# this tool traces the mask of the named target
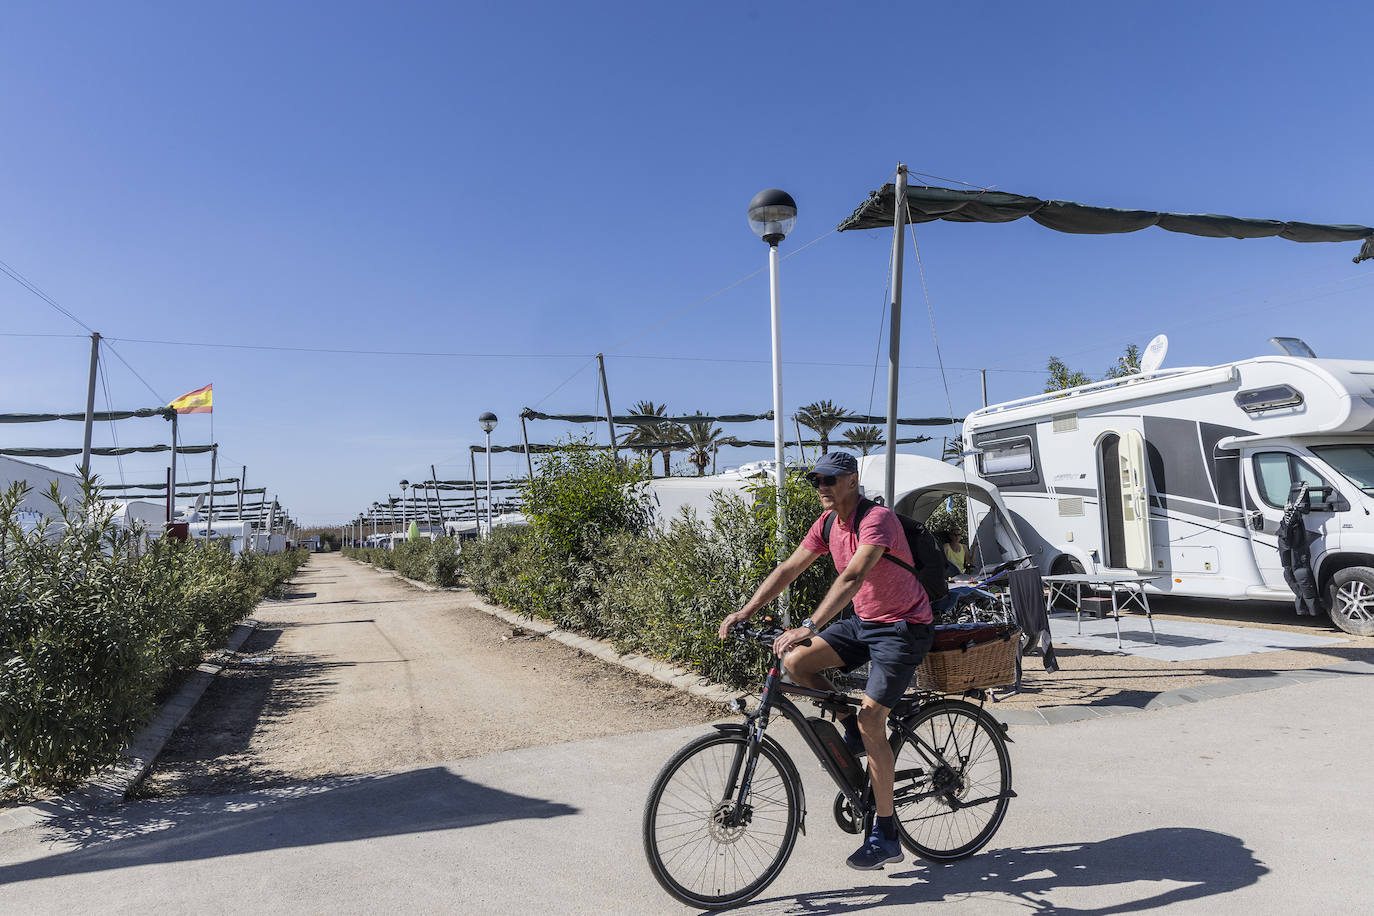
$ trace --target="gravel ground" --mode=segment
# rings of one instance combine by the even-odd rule
[[[722,717],[721,708],[505,623],[468,606],[464,592],[425,592],[334,554],[316,555],[295,579],[292,599],[263,603],[254,614],[261,625],[172,738],[140,793],[147,796],[217,793],[338,776],[383,772],[518,748],[703,723]]]
[[[1298,617],[1288,603],[1247,601],[1233,602],[1183,598],[1151,597],[1154,619],[1280,630],[1344,639],[1341,643],[1304,649],[1286,650],[1184,662],[1167,662],[1112,652],[1097,652],[1056,645],[1055,653],[1061,669],[1053,674],[1045,673],[1039,658],[1024,659],[1023,692],[1005,697],[1000,701],[1013,708],[1073,705],[1142,705],[1163,691],[1215,681],[1260,676],[1275,671],[1314,668],[1345,661],[1374,660],[1374,638],[1351,637],[1334,627],[1327,618]],[[1073,617],[1054,616],[1050,630],[1074,626]],[[1122,615],[1123,627],[1129,619],[1137,630],[1144,627],[1143,615]]]

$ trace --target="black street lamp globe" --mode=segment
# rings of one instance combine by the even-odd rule
[[[789,193],[778,189],[767,189],[758,193],[751,201],[748,208],[748,218],[751,229],[771,246],[775,246],[785,238],[795,226],[797,211],[796,203]]]
[[[494,430],[498,422],[497,416],[493,413],[488,411],[480,415],[478,419],[479,424],[485,433],[489,433]]]

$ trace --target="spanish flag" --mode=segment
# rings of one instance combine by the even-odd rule
[[[213,384],[212,384],[188,393],[170,402],[167,406],[175,409],[178,414],[205,413],[212,413]]]

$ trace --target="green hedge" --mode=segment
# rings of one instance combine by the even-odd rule
[[[393,570],[408,578],[426,582],[441,587],[453,586],[459,583],[459,559],[456,541],[450,537],[441,537],[431,541],[426,538],[399,541],[394,549],[363,547],[343,547],[343,555],[366,562],[379,568]]]
[[[87,482],[81,505],[62,504],[55,486],[48,495],[55,505],[59,521],[24,534],[16,510],[28,490],[19,483],[0,496],[0,775],[26,789],[70,786],[111,761],[152,714],[159,696],[181,672],[221,645],[230,630],[267,594],[291,576],[309,556],[304,550],[269,556],[252,554],[235,557],[221,546],[158,539],[139,551],[140,538],[112,524],[112,507],[99,501],[97,490]]]
[[[460,557],[463,574],[476,592],[514,611],[551,620],[561,626],[613,641],[621,651],[633,651],[684,664],[715,680],[741,685],[757,682],[767,654],[735,641],[721,642],[716,634],[722,617],[744,604],[776,563],[776,489],[760,485],[747,499],[733,494],[719,496],[710,522],[687,515],[662,532],[651,530],[635,483],[644,478],[644,466],[622,464],[609,454],[574,443],[546,457],[523,495],[530,528],[496,530],[489,539],[465,543]],[[787,487],[786,550],[793,550],[821,510],[812,488],[794,478]],[[817,562],[791,588],[793,607],[807,614],[824,595],[835,575],[828,562]]]

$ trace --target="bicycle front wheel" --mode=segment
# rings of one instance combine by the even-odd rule
[[[749,743],[745,735],[725,733],[704,736],[683,747],[664,766],[653,783],[643,817],[643,843],[653,874],[665,891],[688,905],[705,908],[734,906],[755,896],[777,877],[793,850],[800,822],[800,791],[793,768],[772,743],[760,744],[751,784],[742,808],[737,810],[740,777],[748,757]]]
[[[959,700],[942,700],[926,706],[893,733],[895,763],[894,797],[899,835],[904,845],[918,856],[935,861],[951,861],[968,856],[985,846],[1000,826],[1012,795],[1010,760],[1000,726],[981,708]]]

